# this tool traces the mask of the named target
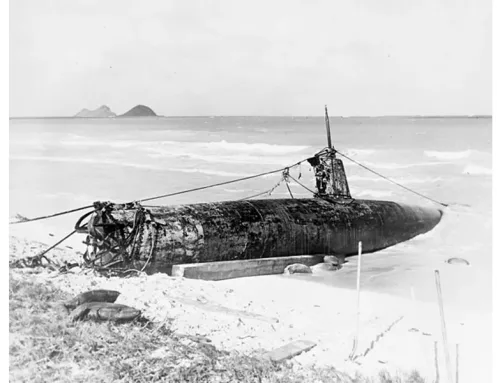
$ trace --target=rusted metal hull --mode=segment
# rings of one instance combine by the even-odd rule
[[[84,229],[88,234],[89,251],[87,255],[88,260],[96,265],[131,266],[137,268],[154,265],[159,268],[174,264],[248,259],[300,255],[329,254],[352,255],[357,253],[358,241],[363,241],[363,252],[373,252],[407,240],[432,229],[439,223],[443,212],[437,209],[412,206],[386,201],[357,200],[341,203],[318,198],[310,199],[275,199],[239,201],[158,207],[125,206],[109,204],[92,214],[88,224]]]

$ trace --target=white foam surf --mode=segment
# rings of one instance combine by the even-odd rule
[[[286,166],[303,159],[310,154],[307,150],[310,146],[298,145],[281,145],[258,143],[231,143],[223,140],[214,142],[188,142],[166,141],[155,143],[151,143],[143,148],[151,158],[188,158],[193,160],[214,163],[249,164],[268,164]]]
[[[167,149],[174,153],[181,154],[182,151],[187,154],[195,152],[206,151],[216,153],[224,152],[237,154],[242,153],[257,154],[282,155],[290,153],[297,153],[309,148],[309,146],[301,145],[280,145],[264,143],[229,142],[225,140],[208,142],[186,141],[173,141],[169,140],[159,141],[143,141],[125,140],[105,141],[79,140],[64,140],[60,141],[61,144],[71,146],[107,146],[117,148],[138,147],[156,149],[160,150],[160,148]]]
[[[208,175],[218,176],[225,177],[247,177],[252,175],[254,174],[239,172],[229,172],[217,170],[207,169],[199,169],[179,168],[167,168],[163,169],[163,170],[175,172],[188,173],[198,173]]]
[[[35,156],[12,156],[10,160],[20,160],[39,161],[50,162],[71,163],[75,163],[97,165],[104,165],[142,169],[161,171],[166,171],[186,173],[197,173],[216,176],[227,177],[246,177],[254,174],[241,172],[231,172],[209,169],[179,168],[155,166],[156,165],[132,163],[102,159],[86,158],[49,157]]]
[[[374,155],[377,151],[373,149],[362,149],[350,148],[346,150],[346,155],[354,157],[369,156],[370,156]]]
[[[255,154],[259,153],[261,154],[280,155],[299,152],[309,148],[309,146],[299,145],[281,145],[262,143],[228,142],[224,140],[219,141],[205,142],[188,142],[166,141],[159,142],[162,146],[173,146],[177,147],[180,146],[186,149],[205,149],[218,152],[222,151],[240,153],[244,152],[246,153]]]
[[[278,157],[280,156],[270,156],[248,155],[241,154],[237,155],[217,155],[213,154],[191,153],[181,152],[183,153],[174,153],[170,151],[164,151],[150,150],[149,158],[154,158],[177,158],[181,157],[204,162],[213,163],[238,164],[265,165],[269,165],[286,166],[291,165],[305,158],[299,155]]]
[[[362,190],[358,190],[354,189],[352,193],[358,197],[381,198],[389,197],[393,195],[392,191],[386,190],[368,190],[364,189]]]
[[[473,151],[469,149],[468,150],[460,151],[449,151],[451,152],[443,151],[424,151],[424,155],[431,158],[435,158],[441,160],[445,160],[445,161],[462,159],[470,157],[471,155],[474,151]]]
[[[405,184],[421,184],[439,182],[444,179],[440,177],[426,177],[422,178],[390,178],[398,183]],[[371,183],[376,182],[388,182],[388,181],[380,177],[375,176],[371,177],[367,177],[355,175],[352,176],[348,176],[348,182],[367,182]]]
[[[370,168],[387,169],[393,170],[394,169],[406,169],[416,167],[421,167],[440,166],[449,164],[453,164],[453,162],[447,162],[442,161],[438,162],[429,162],[407,163],[408,164],[400,163],[381,163],[363,162],[362,164]],[[358,166],[351,162],[344,162],[345,165],[350,166]]]
[[[492,175],[492,169],[486,167],[474,165],[467,165],[463,170],[462,174],[475,175]]]

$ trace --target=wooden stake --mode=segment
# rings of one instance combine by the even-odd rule
[[[436,379],[434,383],[439,383],[440,378],[439,373],[438,353],[438,342],[436,341],[434,341],[434,353],[435,363]]]
[[[357,351],[358,341],[360,322],[360,284],[361,270],[362,248],[362,243],[363,242],[359,241],[358,246],[358,255],[357,278],[357,311],[356,326],[356,330],[355,337],[353,343],[353,348],[349,357],[349,359],[354,360],[356,351]]]
[[[456,347],[456,374],[455,383],[459,383],[459,345],[457,342]]]
[[[445,359],[448,379],[449,383],[453,383],[451,362],[450,355],[448,347],[447,333],[444,312],[443,301],[440,280],[440,275],[438,270],[435,270],[435,274],[436,286],[438,297],[438,301],[440,310],[441,322],[441,326],[443,341],[443,350],[445,355]]]

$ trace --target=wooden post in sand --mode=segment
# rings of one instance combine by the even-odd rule
[[[438,301],[440,310],[441,322],[441,326],[443,341],[443,349],[445,356],[446,367],[447,371],[447,375],[449,383],[453,383],[451,362],[448,344],[446,325],[444,314],[443,300],[442,295],[440,280],[440,275],[438,270],[435,270],[435,274],[436,286],[438,297]]]
[[[459,345],[457,342],[456,347],[456,374],[455,383],[459,383]]]
[[[434,341],[434,353],[435,365],[436,377],[434,381],[434,383],[439,383],[440,381],[439,369],[438,356],[438,342],[436,341]]]
[[[353,348],[349,357],[349,359],[354,360],[358,344],[359,329],[360,323],[360,285],[361,267],[362,243],[363,242],[359,241],[358,246],[358,256],[357,279],[357,311],[356,326],[356,330],[355,337],[353,343]]]

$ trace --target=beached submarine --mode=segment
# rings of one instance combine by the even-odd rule
[[[119,204],[95,202],[93,211],[79,218],[75,230],[86,235],[87,252],[83,255],[86,264],[96,268],[117,268],[166,270],[174,264],[225,261],[300,255],[342,255],[347,256],[357,254],[359,241],[363,242],[363,252],[373,252],[410,239],[431,230],[440,222],[443,212],[437,208],[408,205],[389,201],[363,200],[351,198],[342,160],[335,156],[335,150],[331,144],[329,126],[327,117],[328,148],[308,160],[316,174],[316,190],[314,198],[302,199],[275,199],[245,200],[170,206],[143,206],[138,203]]]

